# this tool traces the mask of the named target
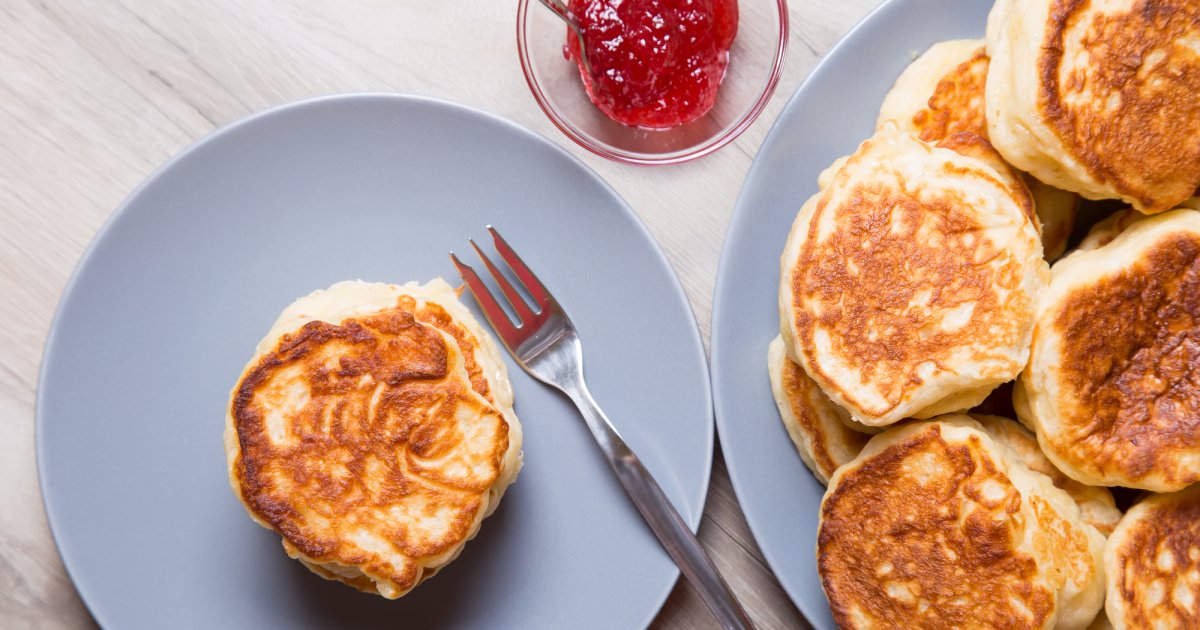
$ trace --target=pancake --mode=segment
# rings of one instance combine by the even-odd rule
[[[1066,476],[1053,465],[1041,450],[1037,442],[1036,435],[1018,423],[1007,418],[971,413],[970,417],[979,423],[993,440],[1010,451],[1019,461],[1032,471],[1047,476],[1056,487],[1065,491],[1075,502],[1079,508],[1082,521],[1095,528],[1105,536],[1110,535],[1123,514],[1116,507],[1112,494],[1107,488],[1084,485]]]
[[[831,402],[801,368],[787,357],[782,340],[777,337],[768,347],[768,367],[773,394],[785,427],[801,458],[823,485],[838,467],[854,458],[866,443],[869,436],[851,429],[847,423],[851,422],[848,413]]]
[[[1200,255],[1200,212],[1183,209],[1137,220],[1105,245],[1073,253],[1053,266],[1051,284],[1039,304],[1029,366],[1020,378],[1013,402],[1022,421],[1037,432],[1039,443],[1052,462],[1067,475],[1088,485],[1116,485],[1162,492],[1176,491],[1200,479],[1200,369]]]
[[[1081,0],[997,0],[988,16],[987,43],[991,60],[986,89],[990,140],[1011,164],[1047,183],[1093,199],[1120,198],[1147,214],[1167,211],[1194,194],[1200,184],[1200,52],[1200,4],[1192,0],[1112,0],[1104,3]]]
[[[1034,307],[1047,278],[1028,190],[983,139],[968,133],[955,134],[934,147],[888,125],[820,178],[821,190],[800,209],[781,259],[781,333],[790,357],[804,368],[827,396],[863,425],[886,426],[908,417],[923,418],[976,406],[999,384],[1013,379],[1026,363]]]
[[[466,542],[475,536],[483,518],[492,513],[521,466],[521,427],[512,409],[512,392],[497,347],[445,282],[439,279],[422,286],[342,282],[304,297],[287,307],[255,351],[232,392],[224,437],[231,485],[253,520],[281,535],[285,551],[318,575],[391,599],[402,596],[457,557]]]
[[[892,121],[902,130],[930,142],[935,142],[955,133],[966,131],[986,137],[986,109],[984,105],[984,92],[988,63],[984,40],[963,39],[940,42],[930,47],[907,67],[883,100],[877,122],[877,130]]]
[[[1078,506],[1046,477],[1030,471],[967,416],[953,415],[892,429],[872,439],[857,458],[836,471],[822,500],[817,548],[818,569],[835,621],[840,628],[931,628],[958,627],[1087,628],[1103,604],[1103,535],[1080,520]]]
[[[1053,261],[1062,256],[1066,249],[1069,238],[1074,228],[1081,202],[1080,196],[1072,192],[1063,190],[1042,182],[1031,175],[1025,174],[1024,179],[1029,188],[1034,201],[1034,205],[1041,227],[1044,256],[1047,261]]]
[[[1085,251],[1095,249],[1108,244],[1127,228],[1145,216],[1147,216],[1131,208],[1116,212],[1093,226],[1085,237],[1076,248],[1077,251]]]
[[[1150,496],[1130,509],[1109,539],[1105,552],[1105,562],[1108,573],[1106,611],[1112,626],[1118,630],[1140,628],[1189,629],[1200,627],[1200,485],[1176,493]]]
[[[917,58],[900,76],[883,101],[877,123],[877,130],[890,122],[927,142],[938,142],[958,132],[972,132],[987,139],[985,91],[989,62],[984,39],[972,40],[951,40],[935,44]],[[1024,179],[1033,197],[1034,205],[1041,227],[1044,257],[1053,261],[1064,252],[1079,208],[1079,198],[1076,194],[1053,187],[1025,174]]]

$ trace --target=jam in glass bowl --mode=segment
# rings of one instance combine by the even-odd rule
[[[696,24],[682,24],[690,15],[675,6],[682,3],[653,0],[632,0],[647,8],[642,13],[625,12],[623,21],[613,17],[622,4],[619,0],[575,0],[569,3],[584,28],[585,46],[601,46],[593,50],[588,69],[579,61],[579,40],[560,18],[537,0],[518,0],[517,43],[522,69],[535,99],[552,122],[571,139],[592,152],[616,161],[639,164],[666,164],[682,162],[706,155],[732,141],[755,120],[767,103],[779,79],[786,48],[788,26],[786,0],[711,0],[710,15],[695,18]],[[708,34],[702,41],[682,41],[676,32],[655,41],[653,28],[661,19]],[[687,71],[672,74],[655,69],[656,55],[669,55],[678,67],[686,59]],[[646,35],[636,40],[647,44],[640,50],[613,28]],[[649,11],[677,10],[678,14],[658,16]]]

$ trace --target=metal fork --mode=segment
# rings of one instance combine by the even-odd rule
[[[531,308],[474,241],[470,242],[504,294],[520,321],[515,325],[472,268],[462,262],[451,252],[450,257],[491,325],[510,353],[524,370],[541,381],[558,388],[574,402],[625,490],[664,548],[699,594],[715,618],[727,629],[749,629],[753,625],[713,563],[651,475],[621,437],[588,391],[583,374],[581,344],[575,327],[561,306],[494,228],[488,226],[497,251],[535,302],[538,310]]]

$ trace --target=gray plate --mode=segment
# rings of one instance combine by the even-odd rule
[[[647,625],[664,601],[679,573],[629,503],[570,403],[508,364],[525,433],[525,469],[458,561],[399,601],[386,601],[319,578],[285,556],[276,535],[253,524],[229,489],[221,437],[228,394],[242,367],[281,309],[297,297],[345,278],[400,282],[439,276],[458,282],[446,251],[467,249],[467,237],[486,237],[485,224],[494,223],[554,292],[581,330],[593,393],[694,529],[700,520],[709,477],[713,440],[710,388],[703,349],[687,300],[661,251],[629,208],[597,175],[548,141],[494,117],[448,103],[402,96],[362,95],[321,99],[275,109],[221,130],[176,157],[131,195],[93,242],[64,295],[46,346],[37,407],[38,461],[47,514],[64,561],[84,600],[100,624],[113,628],[295,628],[314,627],[627,628]]]
[[[797,210],[817,189],[817,175],[837,158],[851,153],[872,133],[881,100],[912,56],[940,40],[982,37],[991,2],[978,0],[890,0],[865,19],[838,44],[798,90],[773,127],[756,158],[740,194],[723,251],[715,293],[712,332],[712,369],[718,430],[732,482],[748,522],[765,557],[798,608],[819,629],[834,627],[819,581],[814,554],[819,504],[825,490],[802,463],[785,431],[772,398],[766,370],[767,346],[779,331],[778,308],[779,258]]]

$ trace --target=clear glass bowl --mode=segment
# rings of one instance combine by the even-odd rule
[[[563,133],[588,150],[615,161],[636,164],[666,164],[679,163],[706,155],[729,143],[748,127],[763,110],[778,83],[785,55],[788,33],[787,0],[739,0],[739,19],[738,32],[730,52],[730,62],[713,108],[698,120],[665,130],[653,130],[626,126],[610,119],[589,101],[574,61],[565,58],[563,50],[568,30],[561,20],[537,0],[519,0],[517,20],[517,47],[523,71],[532,94],[547,116]]]

